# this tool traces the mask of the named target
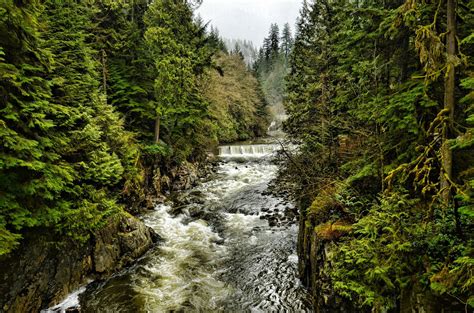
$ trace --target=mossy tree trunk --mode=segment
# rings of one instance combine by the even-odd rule
[[[451,193],[450,190],[450,181],[452,178],[452,166],[453,168],[452,152],[449,146],[450,132],[451,132],[454,118],[455,102],[455,96],[454,92],[455,88],[455,66],[454,61],[456,57],[456,0],[447,0],[447,35],[446,39],[447,65],[447,71],[445,81],[444,107],[448,112],[448,121],[443,130],[443,142],[441,150],[442,164],[443,168],[441,176],[441,187],[443,200],[446,205],[449,205]]]

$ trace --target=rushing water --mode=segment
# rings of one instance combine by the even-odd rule
[[[220,152],[226,156],[214,175],[180,198],[187,199],[186,204],[174,205],[158,205],[154,211],[143,217],[146,224],[154,229],[164,240],[132,267],[103,282],[93,282],[79,297],[82,312],[299,312],[309,312],[309,298],[297,278],[296,234],[297,229],[292,216],[287,216],[293,209],[292,204],[267,192],[269,182],[274,178],[277,168],[266,153],[275,150],[272,145],[261,146],[223,147]]]

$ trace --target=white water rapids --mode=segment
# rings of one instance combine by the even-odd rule
[[[155,210],[142,218],[146,224],[154,229],[162,238],[162,242],[134,265],[105,281],[91,283],[78,297],[82,312],[309,312],[309,297],[297,278],[296,238],[297,228],[294,222],[295,216],[288,219],[284,215],[293,209],[293,205],[286,200],[272,195],[267,191],[269,182],[275,177],[277,166],[272,163],[269,156],[276,150],[275,145],[252,146],[227,146],[220,149],[225,160],[219,164],[217,172],[192,190],[182,194],[181,198],[188,200],[183,204],[158,205]],[[56,306],[53,311],[65,310],[65,306]],[[238,154],[237,160],[231,157]]]

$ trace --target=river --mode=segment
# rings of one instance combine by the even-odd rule
[[[297,278],[296,238],[297,234],[296,216],[293,204],[286,199],[271,194],[268,190],[269,184],[276,174],[277,166],[272,161],[272,153],[276,149],[275,145],[239,145],[220,147],[221,160],[215,173],[200,182],[195,188],[180,195],[181,202],[158,205],[155,210],[142,217],[145,223],[156,231],[163,240],[133,266],[102,282],[94,282],[73,295],[63,304],[56,307],[51,311],[61,311],[76,301],[80,302],[81,312],[310,312],[309,297]]]

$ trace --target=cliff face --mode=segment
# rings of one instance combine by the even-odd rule
[[[412,283],[402,290],[399,295],[394,295],[394,304],[395,308],[389,311],[376,308],[368,307],[361,308],[357,306],[349,299],[340,296],[334,290],[330,276],[333,265],[333,258],[338,247],[337,240],[330,240],[323,238],[315,231],[315,227],[318,222],[307,217],[305,211],[300,208],[300,213],[299,232],[298,237],[299,275],[302,282],[309,290],[313,298],[314,310],[318,313],[325,313],[336,312],[347,313],[359,312],[363,313],[367,312],[380,313],[415,313],[419,312],[428,313],[463,312],[464,308],[451,299],[443,297],[438,297],[428,290],[422,288],[418,280],[414,279]]]
[[[129,265],[148,251],[159,239],[157,235],[141,221],[127,213],[122,213],[111,217],[103,227],[96,232],[89,241],[80,246],[58,237],[44,229],[34,229],[25,234],[21,246],[12,253],[0,257],[0,312],[36,312],[59,303],[65,296],[74,291],[91,279],[104,279],[119,270]],[[138,215],[144,208],[153,209],[157,202],[162,202],[166,198],[164,194],[169,195],[175,192],[191,188],[199,178],[213,171],[211,159],[200,163],[186,163],[161,169],[157,166],[149,166],[143,194],[128,195],[127,202],[136,209],[130,209]]]
[[[314,230],[314,226],[306,218],[304,214],[300,215],[298,242],[298,247],[299,265],[298,263],[299,275],[303,284],[308,288],[313,298],[314,310],[319,313],[342,312],[366,312],[353,306],[351,302],[338,296],[334,293],[329,275],[331,267],[331,261],[332,249],[334,249],[335,243],[319,237]]]
[[[122,268],[144,254],[158,239],[152,230],[135,218],[130,216],[116,216],[109,219],[106,226],[96,233],[89,242],[80,247],[69,242],[62,242],[46,232],[38,230],[27,235],[21,247],[12,254],[0,258],[0,266],[1,270],[0,279],[0,311],[16,313],[21,312],[37,312],[58,302],[81,285],[91,278],[104,278],[113,272]]]

